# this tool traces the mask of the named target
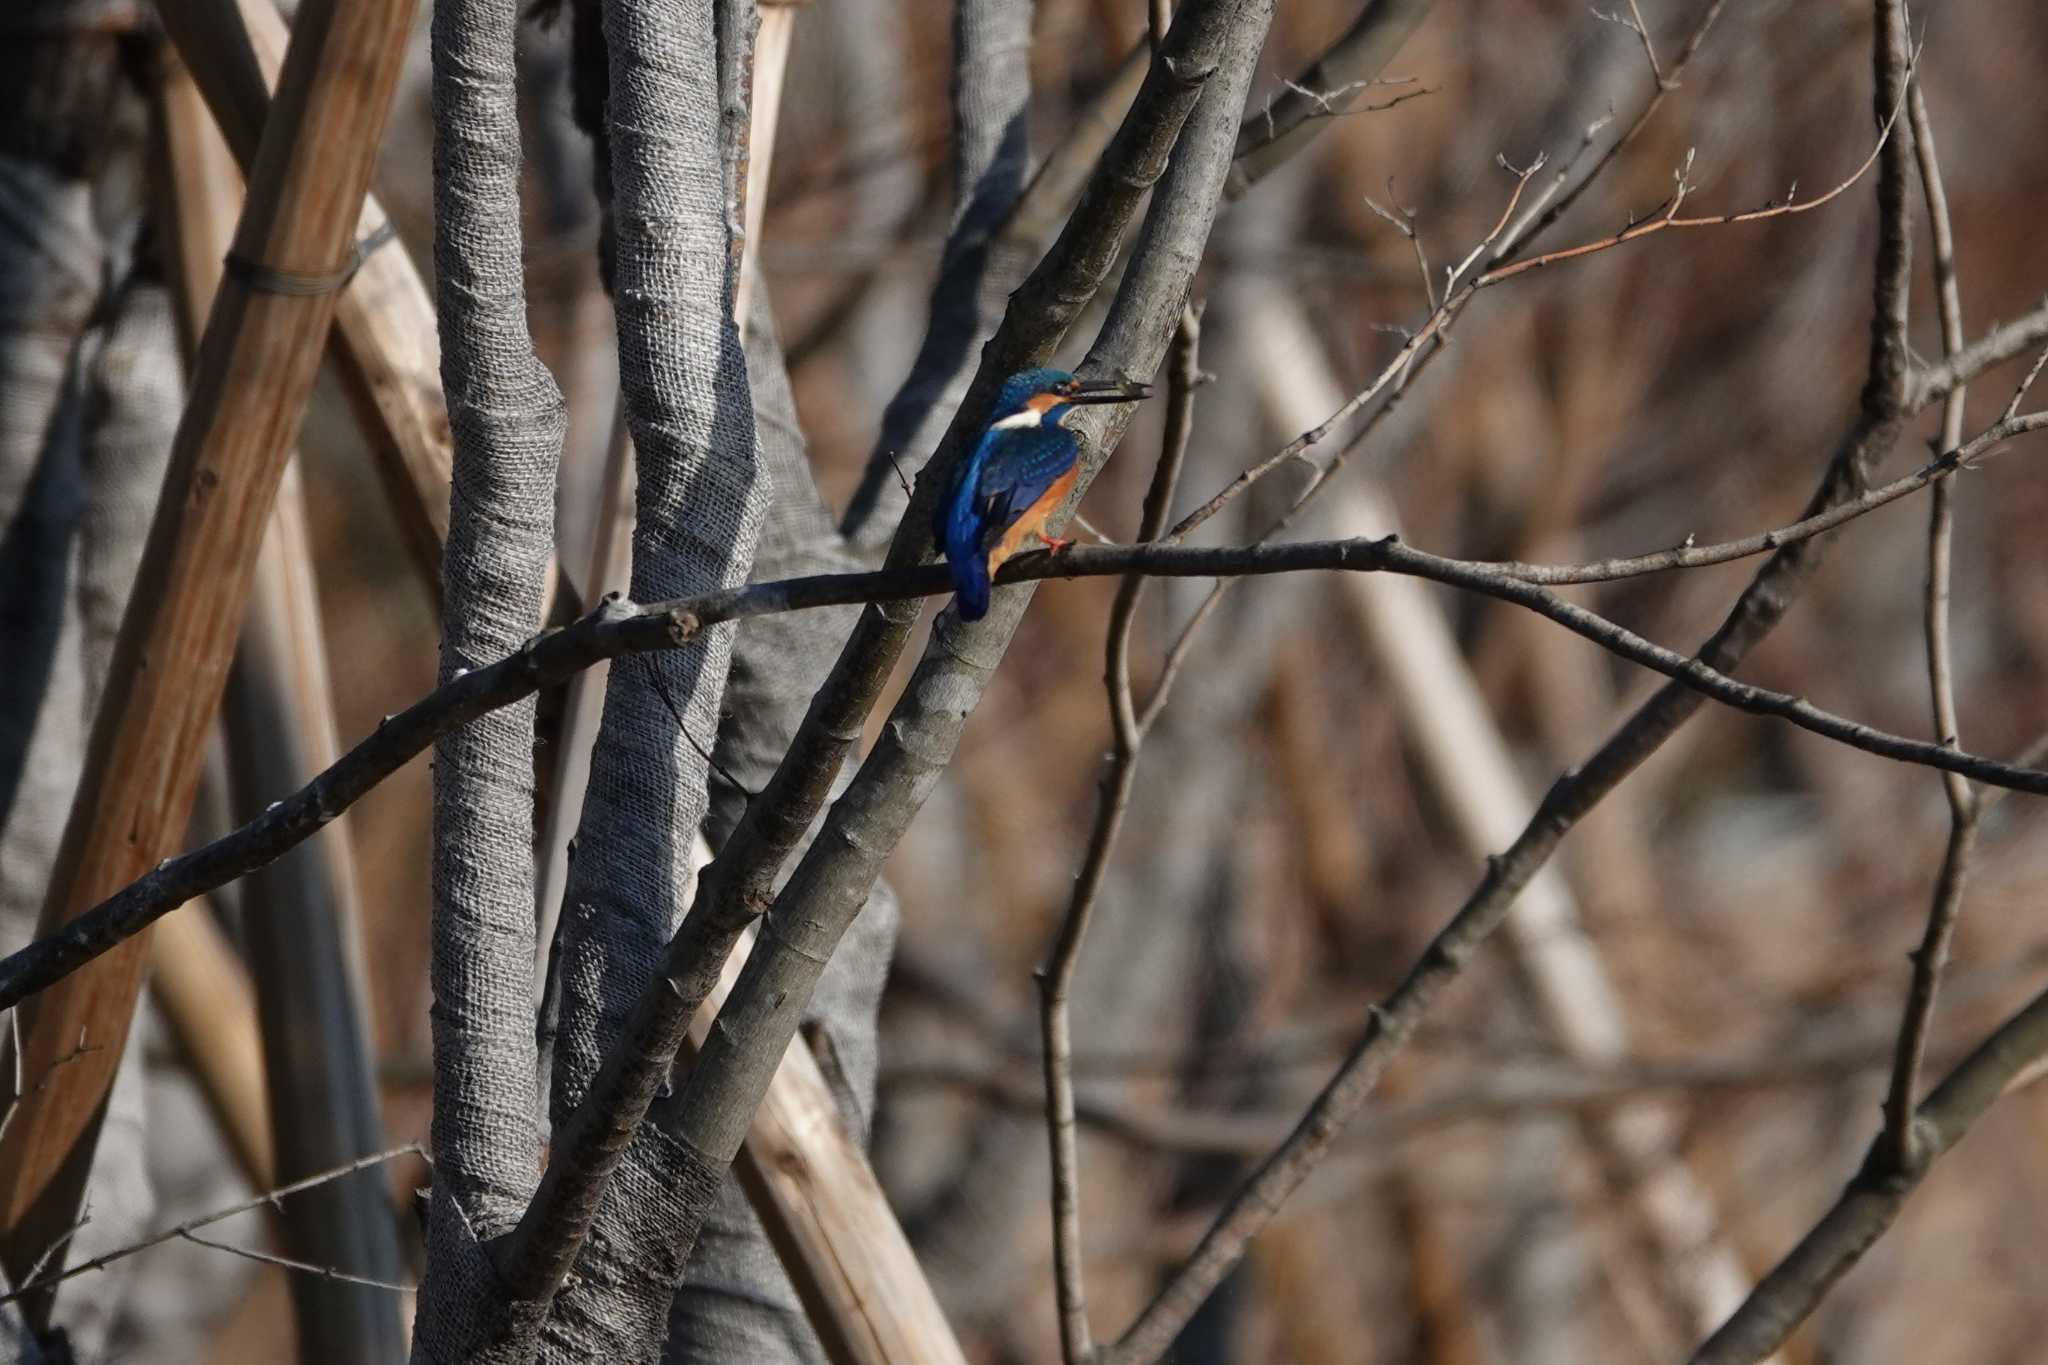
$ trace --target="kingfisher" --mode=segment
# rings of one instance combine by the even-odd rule
[[[1080,379],[1063,370],[1046,367],[1021,371],[1005,381],[991,410],[986,427],[969,455],[957,463],[934,515],[934,538],[949,562],[960,620],[976,621],[987,613],[993,573],[1007,560],[1036,542],[1057,553],[1072,542],[1046,534],[1047,521],[1077,481],[1079,438],[1061,424],[1066,415],[1081,405],[1135,402],[1150,396],[1150,385],[1117,381]]]

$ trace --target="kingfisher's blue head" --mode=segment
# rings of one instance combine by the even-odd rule
[[[990,428],[1000,430],[1040,426],[1058,426],[1069,411],[1080,405],[1139,401],[1149,396],[1151,386],[1120,381],[1079,379],[1067,371],[1043,366],[1013,374],[1004,384],[991,411]]]

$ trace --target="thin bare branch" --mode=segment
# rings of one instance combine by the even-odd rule
[[[2042,371],[2044,365],[2048,365],[2048,349],[2044,349],[2026,373],[2015,390],[2002,416],[2003,420],[2010,420],[2017,414],[2020,404]],[[1963,385],[1959,384],[1950,393],[1960,391]]]
[[[1458,284],[1506,228],[1530,180],[1541,168],[1545,161],[1540,155],[1528,168],[1516,169],[1500,158],[1500,165],[1515,177],[1515,185],[1495,226],[1458,264],[1447,271],[1444,298],[1367,388],[1355,395],[1322,423],[1301,434],[1270,456],[1240,474],[1214,496],[1182,518],[1162,540],[1166,545],[1178,544],[1272,471],[1303,456],[1307,449],[1323,440],[1333,429],[1391,387],[1397,393],[1426,357],[1431,343],[1438,342],[1478,287],[1479,276]]]
[[[279,1209],[284,1199],[408,1155],[427,1157],[419,1144],[407,1144],[372,1154],[263,1193],[229,1207],[179,1223],[138,1242],[111,1251],[38,1278],[32,1278],[0,1297],[0,1304],[9,1303],[60,1282],[100,1270],[113,1263],[177,1238],[193,1240],[192,1233],[234,1216],[268,1206]],[[396,1289],[407,1287],[342,1274],[330,1269],[259,1256],[299,1269],[317,1272],[349,1281]],[[244,1250],[204,1240],[200,1244],[245,1255]]]
[[[1704,567],[1750,557],[1820,536],[1924,488],[1942,486],[1955,472],[1975,468],[2002,451],[2013,437],[2048,427],[2048,411],[2003,420],[1961,447],[1950,447],[1937,459],[1910,474],[1786,526],[1736,540],[1706,545],[1688,542],[1664,551],[1569,565],[1550,565],[1510,561],[1489,561],[1491,567],[1517,580],[1554,586],[1607,582],[1676,570]]]
[[[202,1237],[191,1231],[181,1231],[176,1234],[180,1239],[199,1246],[330,1281],[406,1294],[417,1293],[417,1286],[346,1272],[334,1267],[235,1245]]]
[[[1587,128],[1581,146],[1573,156],[1560,164],[1519,223],[1507,234],[1495,259],[1504,260],[1522,251],[1558,221],[1615,158],[1632,145],[1647,128],[1700,49],[1723,8],[1725,0],[1711,0],[1667,74],[1662,77],[1625,132],[1600,152],[1582,176],[1573,182],[1573,172],[1591,149],[1595,136],[1612,121],[1612,113]]]
[[[1502,157],[1499,164],[1516,176],[1516,185],[1500,218],[1486,236],[1455,266],[1448,271],[1442,300],[1368,386],[1353,396],[1328,418],[1239,475],[1205,503],[1183,518],[1164,541],[1177,544],[1271,472],[1299,458],[1337,426],[1386,392],[1396,397],[1430,359],[1467,303],[1479,291],[1536,268],[1605,251],[1668,228],[1725,226],[1811,211],[1844,194],[1877,163],[1892,134],[1903,105],[1903,96],[1881,127],[1873,151],[1848,179],[1816,198],[1767,205],[1754,210],[1700,218],[1681,218],[1677,214],[1690,190],[1691,152],[1674,176],[1674,192],[1654,217],[1603,239],[1531,258],[1511,261],[1468,277],[1471,268],[1510,238],[1510,228],[1528,185],[1547,162],[1541,154],[1526,168],[1514,168]],[[1317,474],[1319,483],[1332,472],[1341,459]],[[1711,14],[1694,37],[1703,36]],[[1525,240],[1536,228],[1521,232]]]
[[[1807,213],[1831,203],[1857,184],[1878,162],[1904,110],[1903,98],[1886,119],[1869,154],[1848,177],[1822,194],[1801,201],[1792,197],[1744,211],[1690,218],[1677,216],[1690,187],[1685,177],[1690,168],[1692,153],[1676,174],[1677,185],[1671,198],[1648,218],[1601,239],[1501,265],[1487,272],[1475,282],[1478,287],[1488,287],[1532,270],[1616,248],[1666,230],[1730,226]]]
[[[1653,42],[1639,4],[1637,0],[1627,0],[1633,20],[1633,27],[1641,42],[1654,79],[1661,90],[1665,85],[1665,78],[1657,57]]]
[[[1889,1064],[1892,1040],[1873,1031],[1853,1042],[1794,1054],[1678,1062],[1620,1061],[1604,1065],[1516,1065],[1363,1115],[1343,1134],[1347,1146],[1383,1145],[1430,1135],[1456,1125],[1511,1119],[1534,1111],[1594,1113],[1615,1109],[1646,1096],[1675,1093],[1699,1096],[1810,1086],[1873,1073]],[[1200,1156],[1259,1157],[1287,1136],[1297,1115],[1270,1110],[1210,1110],[1141,1103],[1083,1090],[1076,1099],[1076,1121],[1096,1133],[1135,1148]],[[1021,1113],[1043,1113],[1041,1086],[1015,1066],[978,1064],[948,1057],[889,1065],[883,1084],[900,1089],[944,1088],[974,1095],[991,1105]],[[1245,1068],[1271,1068],[1272,1058],[1245,1058]]]
[[[1180,673],[1188,660],[1201,628],[1217,609],[1234,580],[1226,579],[1216,584],[1191,615],[1166,653],[1151,696],[1139,719],[1140,731],[1148,730],[1156,721]]]
[[[1262,109],[1245,117],[1225,194],[1234,199],[1308,146],[1329,114],[1343,112],[1357,93],[1372,85],[1433,7],[1433,0],[1379,0],[1365,6],[1354,23]]]
[[[1941,980],[1959,913],[1978,830],[1978,802],[1967,780],[1955,774],[1942,775],[1950,814],[1950,831],[1923,937],[1912,957],[1912,970],[1886,1102],[1884,1140],[1889,1161],[1900,1170],[1912,1166],[1916,1145],[1913,1112]],[[1927,668],[1936,740],[1953,748],[1961,745],[1950,646],[1951,551],[1953,536],[1953,485],[1944,479],[1931,493],[1923,614]],[[1952,358],[1965,344],[1952,224],[1922,86],[1916,79],[1909,85],[1909,105],[1917,166],[1930,219],[1933,270],[1945,358]],[[1959,384],[1946,395],[1940,442],[1950,449],[1960,440],[1967,391]]]
[[[1361,197],[1369,210],[1392,226],[1408,240],[1415,255],[1427,302],[1432,310],[1437,306],[1438,300],[1428,258],[1415,223],[1414,212],[1400,205],[1393,195],[1391,181],[1389,187],[1389,199],[1394,208],[1384,208],[1368,196]]]
[[[1952,389],[1968,382],[1985,371],[2048,342],[2048,298],[2044,298],[2034,309],[2013,321],[2001,325],[1939,364],[1922,368],[1914,376],[1912,407],[1919,408],[1944,397]],[[2037,364],[2029,380],[2040,371]]]
[[[1055,1285],[1065,1365],[1079,1365],[1092,1355],[1093,1347],[1087,1318],[1080,1215],[1070,1000],[1071,987],[1088,924],[1129,804],[1144,736],[1132,695],[1130,639],[1146,578],[1132,573],[1121,580],[1107,629],[1104,678],[1112,725],[1112,748],[1094,823],[1068,907],[1046,965],[1036,974],[1040,992],[1046,1117],[1051,1155]],[[1184,307],[1171,352],[1165,436],[1143,507],[1137,541],[1154,541],[1165,526],[1192,431],[1194,396],[1200,381],[1198,359],[1200,309]],[[1153,708],[1162,703],[1167,680],[1153,698]]]

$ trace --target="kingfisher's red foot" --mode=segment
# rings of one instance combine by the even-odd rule
[[[1069,538],[1059,538],[1046,535],[1042,530],[1034,533],[1051,554],[1057,554],[1070,548],[1075,542]]]

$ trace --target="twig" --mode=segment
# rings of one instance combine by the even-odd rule
[[[685,741],[713,772],[749,803],[760,794],[749,789],[718,760],[712,750],[690,733],[680,708],[651,655],[643,655],[639,658],[645,668],[649,682]]]
[[[1607,146],[1575,183],[1567,184],[1574,168],[1591,145],[1592,138],[1613,119],[1611,114],[1588,128],[1580,150],[1558,170],[1523,219],[1507,235],[1497,259],[1504,259],[1523,250],[1556,223],[1615,158],[1632,145],[1649,125],[1671,91],[1679,87],[1681,75],[1689,67],[1722,10],[1725,0],[1713,0],[1681,49],[1679,55],[1621,137]]]
[[[1753,1290],[1735,1314],[1692,1355],[1692,1365],[1747,1365],[1776,1349],[1839,1279],[1889,1227],[1936,1160],[1950,1150],[2002,1094],[2048,1051],[2048,991],[2044,991],[1990,1035],[1915,1111],[1912,1125],[1919,1137],[1915,1163],[1903,1171],[1890,1165],[1887,1139],[1881,1133],[1846,1190],[1797,1245]]]
[[[334,1267],[243,1247],[202,1237],[188,1230],[180,1230],[175,1235],[181,1239],[203,1247],[227,1253],[253,1261],[315,1276],[322,1279],[401,1293],[418,1293],[417,1286],[394,1282],[344,1271]]]
[[[1678,185],[1673,195],[1653,216],[1602,239],[1497,266],[1474,282],[1483,289],[1529,271],[1619,247],[1666,230],[1738,225],[1807,213],[1834,201],[1860,181],[1877,163],[1905,107],[1903,99],[1886,120],[1870,153],[1846,179],[1814,198],[1770,203],[1752,210],[1684,219],[1676,215],[1689,188],[1683,176],[1691,161],[1691,152],[1678,175]]]
[[[1954,773],[1942,775],[1950,814],[1950,831],[1923,937],[1912,957],[1912,970],[1885,1107],[1884,1148],[1895,1169],[1909,1169],[1915,1159],[1914,1105],[1940,984],[1960,909],[1978,832],[1978,804],[1969,782]],[[1926,656],[1936,740],[1952,747],[1960,744],[1950,644],[1951,549],[1953,537],[1953,485],[1944,480],[1932,490],[1923,607]],[[1935,282],[1945,358],[1952,358],[1965,344],[1953,230],[1923,91],[1916,79],[1909,86],[1909,106],[1917,164],[1930,219]],[[1960,440],[1967,390],[1958,384],[1945,399],[1940,441],[1949,448]]]
[[[1458,281],[1504,231],[1531,178],[1539,171],[1545,160],[1540,155],[1528,168],[1518,170],[1499,157],[1499,163],[1516,177],[1516,184],[1499,219],[1489,233],[1456,266],[1447,270],[1444,298],[1367,388],[1352,397],[1325,421],[1296,437],[1269,457],[1240,474],[1214,496],[1181,519],[1162,540],[1164,544],[1177,545],[1271,471],[1295,459],[1398,380],[1402,388],[1431,341],[1438,341],[1477,289],[1477,276],[1459,289]]]
[[[1216,584],[1191,615],[1165,656],[1152,695],[1139,719],[1141,728],[1147,731],[1158,718],[1159,712],[1190,655],[1201,628],[1220,605],[1223,596],[1234,581],[1226,579]]]
[[[2020,404],[2042,371],[2044,364],[2048,364],[2048,349],[2044,349],[2027,372],[2015,390],[2002,416],[2002,420],[2010,420],[2017,414]],[[1959,392],[1963,385],[1958,384],[1950,392]]]
[[[1251,186],[1311,144],[1324,117],[1339,111],[1342,101],[1373,83],[1433,7],[1433,0],[1379,0],[1364,7],[1355,22],[1295,78],[1284,83],[1284,91],[1259,111],[1247,114],[1241,126],[1226,192],[1232,199],[1241,197]]]
[[[1414,77],[1392,77],[1352,82],[1332,90],[1312,91],[1292,81],[1283,82],[1287,90],[1312,102],[1313,106],[1304,116],[1304,121],[1316,119],[1331,119],[1388,111],[1412,100],[1436,93],[1435,88],[1419,86],[1415,89],[1404,91],[1383,102],[1352,107],[1342,107],[1340,102],[1360,90],[1383,85],[1406,85],[1417,84]]]
[[[173,1239],[189,1239],[220,1250],[226,1250],[357,1283],[402,1290],[407,1287],[354,1277],[323,1267],[260,1256],[232,1247],[191,1237],[194,1231],[264,1206],[281,1207],[281,1200],[406,1155],[427,1156],[419,1144],[407,1144],[369,1155],[266,1192],[229,1207],[179,1223],[138,1242],[105,1253],[56,1272],[26,1280],[23,1284],[0,1296],[1,1306],[63,1281],[88,1273]]]
[[[1080,1213],[1070,1001],[1071,986],[1088,924],[1129,804],[1146,727],[1140,723],[1131,691],[1130,638],[1146,578],[1132,573],[1122,578],[1110,615],[1105,648],[1105,683],[1112,725],[1112,750],[1093,827],[1068,907],[1046,965],[1036,974],[1040,992],[1046,1117],[1051,1158],[1055,1286],[1063,1357],[1067,1365],[1082,1365],[1094,1352],[1087,1318]],[[1171,353],[1166,423],[1161,452],[1144,502],[1137,541],[1155,541],[1165,526],[1193,427],[1194,394],[1201,381],[1198,360],[1200,309],[1184,306]],[[1148,716],[1162,702],[1169,677],[1156,692]]]
[[[1891,1039],[1874,1033],[1853,1043],[1794,1055],[1679,1062],[1620,1061],[1604,1065],[1540,1064],[1461,1084],[1360,1117],[1344,1134],[1345,1143],[1356,1146],[1409,1140],[1461,1124],[1505,1119],[1535,1111],[1603,1112],[1649,1095],[1673,1092],[1699,1095],[1795,1087],[1862,1075],[1888,1065]],[[1203,1109],[1136,1103],[1084,1092],[1076,1098],[1076,1122],[1134,1148],[1201,1156],[1258,1157],[1286,1137],[1297,1116],[1291,1112]],[[1042,1113],[1045,1104],[1039,1086],[1013,1066],[973,1064],[950,1058],[886,1067],[881,1084],[894,1088],[944,1088],[967,1092],[994,1106],[1022,1113]]]
[[[1397,396],[1433,353],[1432,342],[1440,345],[1458,315],[1477,292],[1533,269],[1609,250],[1671,227],[1686,228],[1733,225],[1811,211],[1839,197],[1860,180],[1878,160],[1890,138],[1904,104],[1903,97],[1881,129],[1870,155],[1845,181],[1814,199],[1773,204],[1749,211],[1697,218],[1680,218],[1677,213],[1692,188],[1686,178],[1693,160],[1690,151],[1675,175],[1674,191],[1655,216],[1598,241],[1496,266],[1458,283],[1478,261],[1504,240],[1528,184],[1546,162],[1541,154],[1527,168],[1517,169],[1499,157],[1499,164],[1517,176],[1517,184],[1499,221],[1459,264],[1448,271],[1442,300],[1369,386],[1347,400],[1333,415],[1241,474],[1178,523],[1164,541],[1177,544],[1272,471],[1295,459],[1398,380],[1392,392]],[[1705,34],[1705,23],[1695,37]]]
[[[1767,553],[1821,535],[1994,455],[2006,439],[2048,426],[2048,412],[2015,417],[2010,415],[1961,449],[1952,448],[1920,470],[1787,526],[1737,540],[1703,546],[1688,542],[1664,551],[1570,565],[1540,564],[1515,561],[1489,561],[1488,567],[1521,581],[1556,586],[1605,582],[1680,569],[1704,567]],[[1166,653],[1153,704],[1140,718],[1148,727],[1172,682],[1189,658],[1199,632],[1236,580],[1227,578],[1219,581],[1190,617]],[[1355,449],[1361,433],[1347,449],[1321,468],[1285,514],[1258,539],[1265,544],[1290,526]]]
[[[1633,32],[1641,43],[1657,87],[1661,92],[1665,87],[1665,78],[1655,52],[1653,43],[1637,0],[1627,0],[1630,13],[1626,17],[1616,12],[1603,12],[1597,9],[1591,10],[1595,18],[1618,26]]]
[[[1157,541],[1167,523],[1193,429],[1194,395],[1204,380],[1198,364],[1203,307],[1191,304],[1184,309],[1170,355],[1167,398],[1161,456],[1142,506],[1137,542],[1143,544]],[[1169,686],[1163,679],[1149,701],[1145,720],[1139,718],[1133,707],[1129,645],[1144,581],[1141,575],[1127,575],[1119,585],[1119,593],[1112,610],[1106,655],[1105,685],[1109,690],[1113,723],[1120,745],[1136,753]]]
[[[61,1251],[91,1222],[90,1198],[89,1193],[75,1221],[56,1235],[35,1259],[24,1279],[24,1283],[35,1285],[43,1275],[46,1267],[56,1260]]]
[[[1437,306],[1438,300],[1428,259],[1415,224],[1414,210],[1402,207],[1394,196],[1391,179],[1388,187],[1390,203],[1394,204],[1394,209],[1383,208],[1368,196],[1361,196],[1368,209],[1391,225],[1408,239],[1413,250],[1424,287],[1426,300],[1432,310]]]

